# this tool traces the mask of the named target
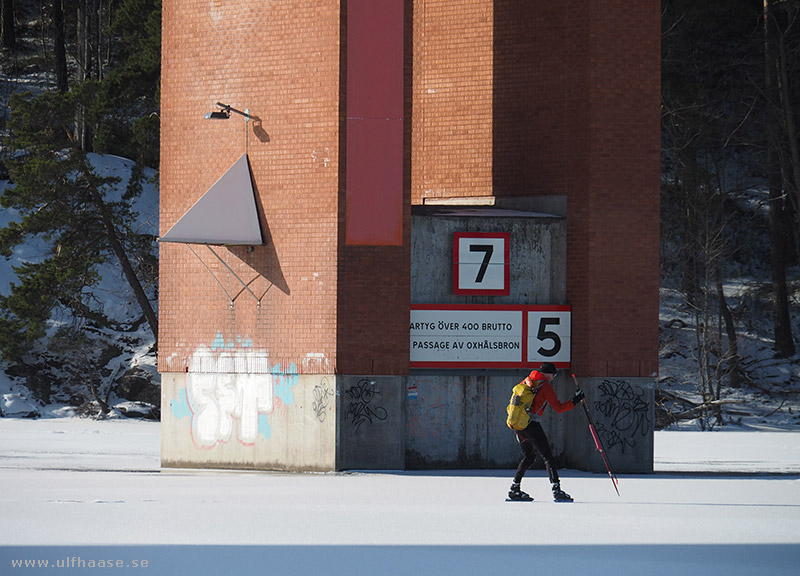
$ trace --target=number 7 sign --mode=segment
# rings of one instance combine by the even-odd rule
[[[453,293],[461,295],[508,295],[510,291],[509,276],[510,233],[455,232],[454,237]]]

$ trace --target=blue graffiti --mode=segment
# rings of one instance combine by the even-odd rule
[[[237,348],[237,345],[242,348],[253,348],[253,342],[251,338],[247,338],[237,337],[233,340],[226,341],[221,331],[218,331],[210,345],[212,351],[231,349]]]
[[[271,372],[273,379],[273,398],[278,400],[285,406],[290,406],[294,404],[294,397],[292,388],[298,384],[299,380],[299,376],[295,363],[291,363],[286,372],[282,371],[281,363],[272,367]],[[264,413],[260,413],[258,423],[259,434],[266,439],[270,439],[272,431],[269,420],[270,414]]]
[[[282,372],[280,363],[272,367],[271,372],[274,378],[274,396],[279,399],[284,404],[290,407],[294,402],[294,396],[291,388],[297,385],[299,381],[299,375],[297,371],[296,363],[291,363],[286,372]]]
[[[264,413],[260,413],[258,420],[258,431],[260,435],[266,439],[270,439],[272,431],[269,421],[268,415]]]
[[[299,383],[299,375],[296,363],[289,364],[286,369],[279,363],[272,366],[269,374],[254,374],[238,376],[227,373],[209,373],[187,374],[187,386],[177,390],[177,396],[170,401],[170,412],[176,420],[190,418],[195,444],[208,448],[226,442],[235,435],[241,443],[252,445],[258,436],[270,440],[272,433],[271,418],[277,408],[284,417],[288,407],[294,404],[293,387]],[[211,350],[226,353],[234,348],[234,355],[245,358],[254,352],[252,339],[239,337],[226,341],[219,330],[211,343]]]
[[[222,333],[218,331],[214,339],[211,344],[211,349],[214,351],[218,350],[222,350],[226,348],[226,344]],[[233,348],[236,344],[233,342],[229,342],[227,346],[229,348]]]
[[[185,386],[178,391],[178,397],[170,401],[170,408],[174,417],[179,420],[191,416],[192,414],[187,395],[187,391]]]

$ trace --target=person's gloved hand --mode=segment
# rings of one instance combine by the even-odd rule
[[[582,401],[585,397],[585,395],[582,389],[578,389],[576,395],[570,400],[572,401],[574,405],[576,405]]]

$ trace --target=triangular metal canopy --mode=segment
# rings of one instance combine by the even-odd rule
[[[224,245],[263,245],[263,238],[255,202],[255,197],[249,167],[247,154],[245,152],[221,177],[160,239],[161,242],[171,242],[191,244]]]

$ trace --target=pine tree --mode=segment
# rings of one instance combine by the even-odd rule
[[[96,322],[101,317],[90,305],[92,298],[90,289],[99,279],[95,266],[112,256],[117,258],[153,333],[157,337],[157,318],[129,258],[125,244],[130,207],[126,200],[110,200],[106,195],[116,179],[99,177],[72,135],[74,112],[79,102],[92,100],[91,90],[74,90],[68,93],[47,92],[38,97],[15,95],[12,99],[13,116],[8,147],[12,152],[7,163],[13,186],[7,187],[0,199],[3,208],[14,208],[21,217],[0,232],[0,252],[8,256],[13,248],[31,236],[39,237],[49,248],[41,262],[27,263],[15,269],[21,283],[12,285],[11,294],[0,299],[0,343],[6,356],[17,359],[32,347],[35,341],[44,335],[45,323],[56,305],[69,310],[75,318]]]
[[[112,25],[108,31],[115,65],[108,68],[100,85],[92,112],[97,121],[94,131],[93,147],[96,152],[108,152],[134,159],[139,163],[155,168],[158,166],[160,135],[159,102],[161,47],[161,0],[127,0],[119,6]]]

